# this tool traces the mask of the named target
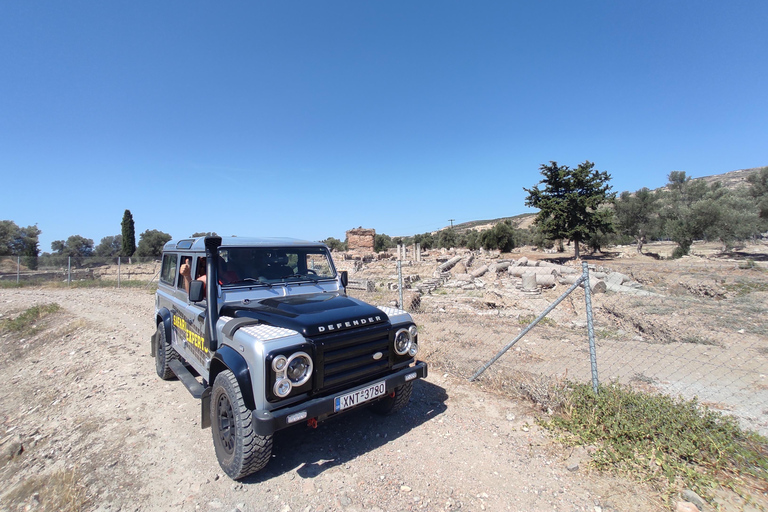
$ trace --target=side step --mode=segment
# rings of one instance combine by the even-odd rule
[[[201,399],[206,388],[199,382],[195,378],[189,370],[177,359],[173,359],[168,362],[168,366],[189,391],[195,399]]]

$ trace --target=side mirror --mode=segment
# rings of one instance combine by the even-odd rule
[[[341,281],[342,287],[346,289],[346,288],[348,284],[348,272],[346,271],[341,271],[340,274]]]
[[[196,303],[205,300],[205,284],[201,281],[197,280],[193,280],[190,284],[189,295],[189,301]]]

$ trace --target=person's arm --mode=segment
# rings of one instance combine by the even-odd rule
[[[184,287],[187,293],[189,293],[189,289],[191,281],[191,268],[189,263],[183,263],[180,268],[180,273],[183,279],[184,283]]]

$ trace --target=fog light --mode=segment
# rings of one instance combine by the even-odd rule
[[[286,419],[288,424],[289,423],[293,423],[304,419],[307,417],[307,411],[302,411],[288,415]]]
[[[406,382],[413,380],[417,378],[417,373],[415,372],[411,372],[413,373],[406,374],[404,378]]]
[[[283,398],[287,396],[290,392],[292,388],[292,385],[289,379],[283,378],[276,383],[274,387],[274,392],[278,397]]]

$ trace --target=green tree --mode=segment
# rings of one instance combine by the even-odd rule
[[[130,210],[126,209],[121,223],[122,251],[121,255],[127,257],[131,257],[136,250],[135,229],[134,221]]]
[[[101,257],[113,257],[120,256],[122,251],[122,235],[116,235],[114,236],[109,236],[102,238],[99,244],[94,251],[94,255]]]
[[[677,258],[688,254],[694,240],[703,238],[706,227],[711,225],[717,220],[717,212],[713,204],[708,204],[703,202],[709,190],[705,182],[701,180],[693,180],[683,171],[674,171],[669,174],[666,189],[663,193],[663,204],[659,211],[660,220],[662,224],[664,234],[678,245],[673,252],[673,257]]]
[[[374,251],[378,253],[379,252],[385,251],[390,248],[395,246],[390,236],[385,234],[376,234],[374,238]]]
[[[2,220],[0,223],[0,256],[7,256],[13,254],[12,242],[17,235],[19,229],[15,222],[8,220]]]
[[[216,232],[196,232],[191,235],[190,238],[195,238],[209,236],[218,236]]]
[[[749,194],[753,199],[756,205],[761,225],[761,229],[768,229],[768,167],[763,167],[749,176],[747,180],[750,185],[749,190]]]
[[[346,241],[344,242],[340,241],[340,240],[333,237],[329,237],[321,242],[329,247],[329,249],[337,251],[346,251],[347,247]]]
[[[483,247],[487,250],[499,249],[503,252],[509,252],[516,246],[515,241],[515,230],[509,221],[496,223],[491,229],[485,230],[480,234],[480,241]]]
[[[704,219],[710,222],[704,226],[704,236],[708,239],[715,239],[722,242],[724,251],[732,249],[737,241],[742,241],[752,238],[760,233],[761,223],[758,211],[753,201],[748,197],[735,191],[726,189],[720,189],[710,197],[696,204],[712,212]]]
[[[42,232],[36,225],[28,226],[24,228],[19,227],[15,222],[8,220],[0,221],[0,256],[21,256],[23,265],[31,269],[37,269],[38,265],[39,247],[39,236]]]
[[[431,233],[426,233],[422,234],[414,235],[414,243],[419,243],[421,248],[425,250],[430,249],[436,246],[436,243],[434,237]]]
[[[466,234],[465,243],[465,247],[471,250],[478,250],[481,246],[481,233],[471,228]]]
[[[39,235],[43,232],[35,225],[19,229],[18,236],[14,244],[18,255],[22,257],[23,264],[28,268],[34,270],[38,269],[39,245]]]
[[[574,169],[564,166],[560,166],[552,160],[549,165],[541,164],[540,171],[545,178],[531,189],[523,188],[528,194],[525,205],[539,209],[535,223],[544,235],[551,239],[571,240],[574,244],[576,259],[580,257],[580,243],[599,231],[610,234],[613,230],[610,220],[612,212],[604,207],[614,201],[615,193],[610,192],[611,187],[608,183],[612,177],[606,172],[601,172],[594,169],[594,163],[586,161]],[[544,188],[540,190],[538,184],[543,184]]]
[[[89,257],[93,255],[94,241],[90,239],[77,235],[71,235],[66,241],[60,240],[54,241],[51,245],[52,251],[58,255],[67,258],[71,258],[72,262],[77,266],[81,266],[85,258]]]
[[[658,224],[658,198],[655,193],[644,187],[633,194],[627,191],[623,192],[615,202],[615,215],[619,232],[625,235],[633,237],[636,242],[636,251],[642,255],[642,249],[648,238],[656,229]]]
[[[135,254],[139,257],[160,257],[162,254],[163,246],[172,238],[170,234],[165,233],[158,230],[147,230],[141,234],[138,246]]]
[[[442,230],[438,233],[437,242],[437,246],[440,248],[444,248],[448,249],[453,248],[458,246],[458,237],[456,231],[452,228],[447,228]]]

